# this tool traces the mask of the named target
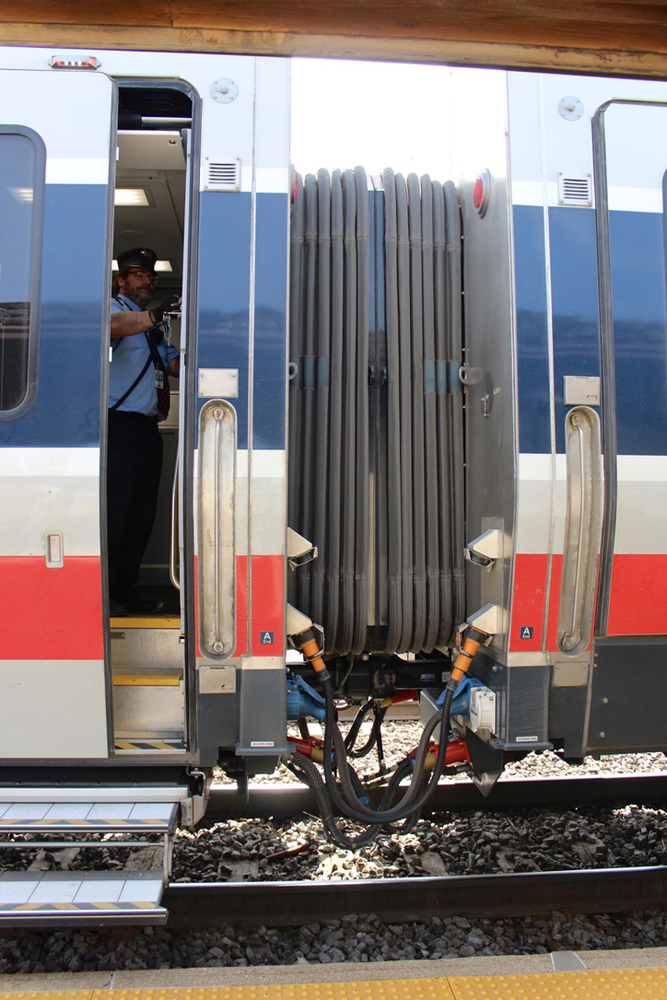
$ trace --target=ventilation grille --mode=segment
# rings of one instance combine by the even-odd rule
[[[207,158],[206,167],[205,190],[239,190],[241,182],[241,159],[229,160],[218,159],[214,160]]]
[[[574,205],[584,207],[592,207],[592,188],[591,175],[589,174],[577,177],[567,176],[562,173],[558,173],[558,201],[560,205]]]

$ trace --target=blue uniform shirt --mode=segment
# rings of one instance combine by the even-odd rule
[[[113,406],[133,383],[142,370],[150,353],[144,332],[111,340],[112,358],[109,368],[109,407]],[[138,384],[117,409],[121,411],[134,412],[157,418],[157,397],[155,385],[155,370],[152,359],[146,371]],[[111,304],[111,314],[126,310],[143,311],[140,307],[123,295],[119,295],[120,302],[112,297]],[[167,369],[171,360],[180,353],[172,346],[163,342],[156,347]]]

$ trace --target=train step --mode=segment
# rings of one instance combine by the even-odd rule
[[[23,926],[43,926],[51,922],[80,924],[166,922],[167,912],[160,904],[163,888],[169,881],[173,841],[181,805],[189,800],[188,786],[166,786],[28,788],[24,786],[0,789],[0,848],[5,856],[22,856],[27,870],[5,871],[0,876],[0,924],[19,924]],[[113,871],[88,870],[87,860],[96,849],[112,849],[124,867]]]
[[[161,737],[153,735],[131,736],[123,736],[119,734],[115,739],[115,750],[118,755],[161,752],[182,752],[186,751],[186,745],[182,737]]]
[[[183,666],[167,666],[159,668],[147,666],[135,667],[129,666],[113,670],[113,686],[178,686],[183,678]]]
[[[97,926],[101,923],[130,924],[165,924],[169,912],[160,904],[164,886],[161,872],[9,872],[0,873],[0,925],[40,927],[72,925]]]

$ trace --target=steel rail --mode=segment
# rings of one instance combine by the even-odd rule
[[[168,927],[173,930],[234,924],[250,926],[300,926],[353,914],[374,914],[384,921],[405,922],[453,916],[496,919],[545,914],[555,911],[574,913],[602,913],[662,910],[667,904],[667,866],[638,868],[561,871],[538,873],[337,881],[169,884],[161,902],[169,910]]]
[[[486,810],[490,811],[511,808],[527,808],[537,806],[588,806],[620,803],[642,805],[665,805],[667,801],[667,772],[633,775],[590,775],[572,778],[567,776],[535,779],[500,779],[486,798],[471,781],[452,781],[439,784],[428,807],[428,814],[467,809]],[[296,784],[266,784],[248,785],[247,793],[240,793],[235,786],[214,785],[206,817],[213,821],[234,817],[270,817],[284,818],[305,813],[318,814],[315,797],[307,786]]]

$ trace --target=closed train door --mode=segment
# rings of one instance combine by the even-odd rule
[[[115,164],[115,84],[101,73],[15,70],[0,73],[0,191],[2,222],[0,243],[0,485],[3,511],[0,526],[0,757],[6,759],[101,759],[109,755],[111,734],[102,559],[101,512],[101,435],[105,378],[102,339],[108,329],[112,171]]]
[[[616,745],[650,749],[664,743],[664,721],[660,697],[633,699],[629,689],[646,693],[664,688],[664,660],[667,641],[667,328],[665,281],[667,170],[667,105],[638,101],[612,100],[598,109],[593,121],[596,193],[605,469],[605,506],[596,613],[596,661],[590,703],[589,745],[597,750]]]

